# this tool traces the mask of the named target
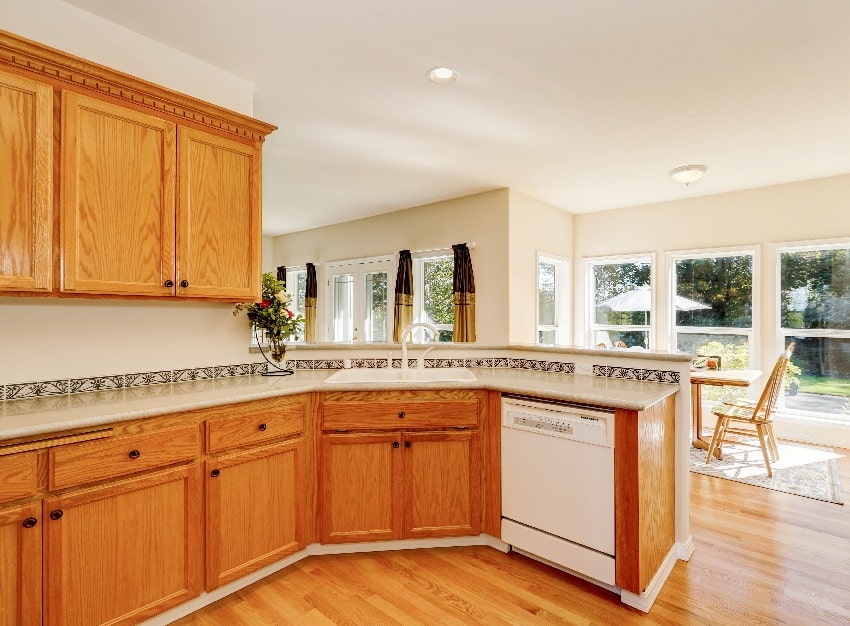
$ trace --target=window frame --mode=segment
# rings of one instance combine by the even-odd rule
[[[595,333],[604,330],[647,332],[647,350],[655,350],[655,341],[658,318],[655,305],[657,301],[656,290],[656,256],[654,252],[646,252],[621,255],[586,257],[582,259],[582,271],[584,287],[585,316],[583,332],[585,345],[592,348],[596,346]],[[599,265],[624,264],[629,263],[648,263],[650,267],[650,287],[652,294],[652,307],[650,311],[650,323],[646,325],[612,325],[596,324],[595,319],[595,282],[593,268]]]
[[[385,343],[366,340],[366,328],[361,328],[366,320],[363,290],[365,286],[365,276],[372,273],[387,272],[387,341],[391,339],[394,311],[392,294],[393,290],[394,262],[397,266],[397,255],[383,255],[379,256],[326,262],[324,275],[327,306],[324,307],[325,330],[328,341],[334,343],[349,343],[348,341],[334,339],[334,312],[336,303],[334,295],[333,280],[335,276],[351,274],[353,279],[352,294],[352,338],[349,342],[368,343]]]
[[[535,320],[536,322],[535,343],[542,344],[540,336],[542,332],[555,331],[555,344],[566,345],[570,342],[570,264],[570,259],[557,255],[538,250],[536,256],[537,260],[535,268],[536,276]],[[554,288],[555,301],[554,306],[554,324],[540,324],[540,267],[541,263],[550,263],[555,265]]]
[[[451,247],[412,253],[413,285],[413,322],[427,322],[432,324],[440,331],[453,331],[453,324],[437,324],[427,319],[425,309],[425,287],[424,264],[429,261],[447,260],[454,261],[454,254]],[[421,327],[416,327],[411,333],[411,341],[420,342],[430,341],[430,334]]]
[[[676,352],[678,344],[678,334],[698,334],[747,336],[749,348],[748,361],[748,369],[754,369],[759,361],[759,333],[757,327],[761,317],[760,260],[759,247],[755,245],[703,248],[667,252],[668,282],[666,312],[669,332],[668,339],[670,350]],[[677,292],[676,265],[677,260],[741,256],[750,255],[752,259],[752,277],[751,326],[749,330],[741,327],[703,327],[677,326],[674,304]]]

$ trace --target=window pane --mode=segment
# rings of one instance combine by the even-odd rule
[[[749,340],[748,335],[696,333],[677,333],[677,350],[704,356],[717,356],[721,359],[720,364],[722,369],[749,369]]]
[[[424,285],[423,304],[426,321],[435,324],[453,325],[454,317],[452,299],[453,277],[453,258],[426,260],[423,264]],[[442,331],[440,340],[445,341]]]
[[[353,338],[353,274],[333,276],[333,283],[333,341],[351,341]]]
[[[786,328],[850,330],[850,248],[781,253],[780,257],[781,269],[781,327]]]
[[[545,344],[552,344],[556,343],[557,331],[553,329],[548,330],[542,330],[538,331],[538,343]]]
[[[680,326],[748,328],[752,327],[752,288],[753,260],[751,255],[747,255],[686,259],[677,260],[675,264],[676,278],[676,325]]]
[[[366,317],[364,324],[365,335],[364,340],[370,342],[387,342],[387,294],[388,276],[387,272],[365,273],[364,280],[364,295],[365,309],[364,313]]]
[[[795,342],[795,347],[786,376],[785,385],[787,394],[785,405],[787,409],[817,412],[823,416],[850,420],[850,339],[842,338],[812,337],[786,337]]]
[[[613,263],[593,266],[594,285],[595,323],[610,325],[648,325],[650,321],[651,298],[650,283],[650,263]]]
[[[556,325],[555,286],[555,277],[556,267],[554,263],[542,262],[538,262],[538,325]],[[554,343],[555,339],[555,331],[540,331],[542,332],[551,333],[551,341],[547,341],[539,340],[543,343]]]
[[[295,296],[296,311],[303,313],[305,309],[306,287],[306,283],[307,277],[306,272],[299,272],[297,275],[297,280]]]

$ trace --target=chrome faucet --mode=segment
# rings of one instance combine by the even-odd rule
[[[403,331],[401,339],[402,345],[402,360],[401,367],[406,370],[408,368],[407,347],[407,342],[413,329],[417,327],[425,328],[431,331],[434,341],[436,341],[438,336],[438,329],[432,324],[424,322],[419,322],[408,325]],[[424,368],[424,358],[420,362]],[[434,347],[432,346],[429,350]]]

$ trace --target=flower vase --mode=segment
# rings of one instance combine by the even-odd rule
[[[270,358],[264,356],[270,367],[267,370],[263,375],[270,376],[277,376],[293,374],[293,370],[285,368],[286,345],[282,339],[269,337],[269,354]]]

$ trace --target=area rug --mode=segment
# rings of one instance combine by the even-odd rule
[[[690,471],[701,474],[730,480],[778,491],[843,505],[837,460],[840,456],[830,449],[785,442],[779,442],[779,461],[771,464],[774,476],[768,477],[761,450],[757,439],[744,439],[739,443],[724,443],[722,460],[713,458],[711,464],[706,464],[706,451],[691,447],[690,453]]]

